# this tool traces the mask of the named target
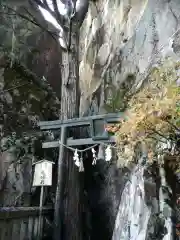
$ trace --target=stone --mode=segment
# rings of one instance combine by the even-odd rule
[[[180,3],[178,0],[174,1],[137,0],[132,2],[123,0],[119,1],[100,0],[95,2],[91,2],[87,16],[87,17],[81,29],[80,42],[81,64],[83,62],[91,66],[91,78],[87,78],[87,80],[83,77],[86,73],[86,69],[80,74],[80,82],[83,81],[83,92],[89,92],[85,97],[89,98],[100,88],[101,84],[105,84],[111,74],[113,83],[119,88],[127,79],[128,75],[134,74],[135,78],[131,90],[135,91],[140,88],[154,64],[158,64],[159,59],[163,59],[169,56],[177,60],[179,56],[180,49],[179,44],[180,8]],[[96,30],[91,27],[97,17],[99,24],[99,31],[96,24]],[[100,65],[95,66],[98,59]],[[118,54],[119,59],[115,60]],[[84,101],[83,96],[80,101]],[[101,28],[101,34],[98,33]],[[86,45],[82,43],[86,41]],[[88,54],[91,53],[91,58]]]

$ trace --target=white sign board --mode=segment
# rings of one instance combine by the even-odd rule
[[[55,163],[46,160],[42,160],[42,161],[36,163],[35,166],[34,177],[33,182],[33,186],[51,186],[52,184],[52,164],[54,164]]]

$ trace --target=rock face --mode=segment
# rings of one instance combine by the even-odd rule
[[[126,93],[137,91],[147,77],[153,66],[166,57],[170,56],[176,60],[180,57],[180,30],[180,0],[97,0],[90,2],[89,10],[85,21],[81,29],[80,40],[80,85],[81,91],[80,114],[85,115],[106,111],[121,111],[125,107],[122,103]],[[4,65],[2,57],[0,61],[0,111],[1,115],[0,122],[1,147],[0,166],[0,203],[5,206],[12,205],[22,205],[22,201],[29,205],[28,197],[31,192],[29,182],[32,178],[32,153],[29,149],[29,142],[24,142],[23,131],[31,135],[35,128],[37,120],[50,120],[58,118],[60,105],[56,96],[50,96],[48,89],[39,91],[39,87],[33,82],[29,87],[14,88],[21,80],[25,83],[31,80],[14,66],[14,61]],[[30,24],[23,20],[18,18],[14,21],[12,17],[1,16],[1,22],[5,25],[0,30],[0,38],[2,45],[0,49],[0,56],[4,55],[4,48],[10,57],[16,56],[38,75],[43,83],[44,75],[58,95],[60,91],[60,69],[61,65],[59,48],[52,40],[45,41],[46,35]],[[92,186],[86,188],[87,208],[82,210],[88,223],[85,227],[89,224],[89,233],[87,239],[102,239],[111,239],[115,219],[124,182],[123,178],[124,174],[119,170],[115,160],[112,164],[108,165],[101,162],[90,172],[90,176],[85,176],[89,182],[92,178]],[[21,29],[20,33],[13,32],[8,22],[14,24],[16,30]],[[104,227],[109,230],[100,233],[99,229]],[[29,33],[22,26],[28,26]],[[91,217],[87,217],[87,212],[90,212]],[[14,124],[17,118],[19,124]],[[72,224],[77,220],[72,218]],[[21,198],[23,194],[26,201]],[[11,48],[13,42],[15,47]],[[16,136],[11,133],[16,132]],[[22,142],[19,147],[19,141]],[[47,27],[44,22],[43,26]]]
[[[40,28],[19,16],[18,13],[25,14],[25,10],[21,7],[22,3],[27,8],[26,1],[13,1],[14,5],[10,1],[6,8],[0,4],[1,16],[0,41],[1,41],[0,50],[0,138],[0,206],[26,206],[31,204],[36,205],[39,201],[38,192],[31,203],[31,199],[32,167],[33,155],[40,159],[44,156],[41,147],[40,138],[42,137],[37,126],[38,120],[50,120],[59,118],[60,103],[58,97],[60,97],[52,88],[60,92],[60,79],[59,75],[60,67],[60,55],[57,54],[59,49],[54,40],[46,33],[42,33]],[[16,18],[12,18],[12,12],[17,10]],[[38,139],[37,144],[32,143]]]
[[[1,59],[1,65],[0,70],[1,74],[0,79],[1,92],[0,99],[0,110],[1,114],[0,123],[1,132],[0,147],[0,206],[26,206],[31,204],[31,198],[32,190],[31,192],[32,176],[32,163],[35,156],[40,158],[44,157],[41,148],[38,154],[37,147],[35,148],[34,142],[42,137],[37,127],[37,124],[40,119],[58,118],[59,101],[55,94],[46,86],[47,88],[43,90],[42,86],[38,85],[33,74],[26,72],[23,66],[16,62],[14,62],[11,69],[9,61],[5,59]]]
[[[100,1],[91,2],[86,20],[83,25],[81,31],[81,58],[80,67],[81,101],[80,111],[82,115],[86,113],[97,91],[101,91],[101,96],[98,100],[98,105],[101,105],[101,111],[105,103],[108,103],[117,90],[124,87],[128,90],[135,91],[140,87],[142,83],[146,78],[153,65],[157,64],[160,59],[169,56],[175,58],[179,58],[179,46],[180,2],[177,0],[161,0],[157,1],[153,0],[138,0],[134,1],[116,0],[98,0]],[[117,108],[121,109],[121,105]]]
[[[122,111],[125,107],[122,103],[127,93],[132,93],[138,90],[145,82],[152,68],[168,57],[172,58],[175,62],[180,56],[180,45],[179,41],[180,31],[180,2],[177,0],[161,0],[157,1],[153,0],[137,0],[133,1],[117,0],[99,0],[91,2],[86,19],[81,29],[80,43],[80,78],[81,94],[80,111],[81,115],[92,114],[99,112],[109,112]],[[100,183],[100,189],[102,189],[99,202],[107,202],[99,207],[107,210],[108,206],[110,210],[107,214],[107,223],[111,218],[111,228],[114,223],[115,217],[117,213],[117,206],[116,202],[121,198],[117,195],[118,191],[112,193],[112,189],[118,185],[114,182],[115,178],[111,172],[113,168],[112,166],[106,171],[104,171],[104,176],[110,176],[112,183],[108,184],[106,183]],[[158,221],[158,215],[156,220],[151,215],[151,220],[148,227],[148,239],[152,239],[151,226],[153,223]],[[107,192],[111,193],[112,199],[107,198]],[[111,232],[110,230],[108,238],[106,239],[110,239]],[[121,191],[121,187],[117,188]]]

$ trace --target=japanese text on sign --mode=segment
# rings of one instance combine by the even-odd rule
[[[52,163],[47,161],[44,161],[40,162],[35,165],[35,169],[33,182],[33,186],[51,186],[52,184]]]

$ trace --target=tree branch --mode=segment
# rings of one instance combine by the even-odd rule
[[[48,2],[43,3],[39,0],[28,0],[30,1],[34,1],[37,5],[38,6],[42,7],[44,9],[50,13],[58,22],[60,25],[62,24],[61,19],[61,17],[59,13],[56,0],[52,0],[54,9],[56,10],[54,11],[52,11],[49,7],[47,3]],[[54,4],[55,1],[55,6]]]
[[[56,0],[52,0],[53,5],[55,13],[56,13],[56,20],[59,21],[60,24],[63,24],[63,20],[61,15],[60,14],[58,9],[57,2]]]
[[[176,130],[179,132],[180,130],[179,128],[168,120],[166,119],[165,121]]]
[[[75,14],[76,10],[76,6],[77,0],[75,0],[74,5],[73,12],[72,13],[72,17],[71,15],[69,22],[70,20],[69,25],[69,36],[67,49],[70,50],[71,45],[71,41],[72,29],[72,19]]]
[[[160,133],[154,129],[153,128],[149,130],[153,131],[150,133],[149,131],[149,134],[156,134],[161,137],[167,140],[167,141],[171,140],[164,135]]]
[[[24,15],[9,7],[5,5],[2,5],[9,10],[15,14],[13,15],[16,15],[25,20],[32,23],[33,24],[42,29],[46,32],[57,42],[57,40],[54,35],[56,35],[50,31],[42,26],[42,25],[37,22],[37,21],[33,16],[28,10],[24,8],[26,11],[33,19],[31,19],[28,17]],[[10,13],[7,13],[1,12],[1,14],[5,14],[10,15]]]

